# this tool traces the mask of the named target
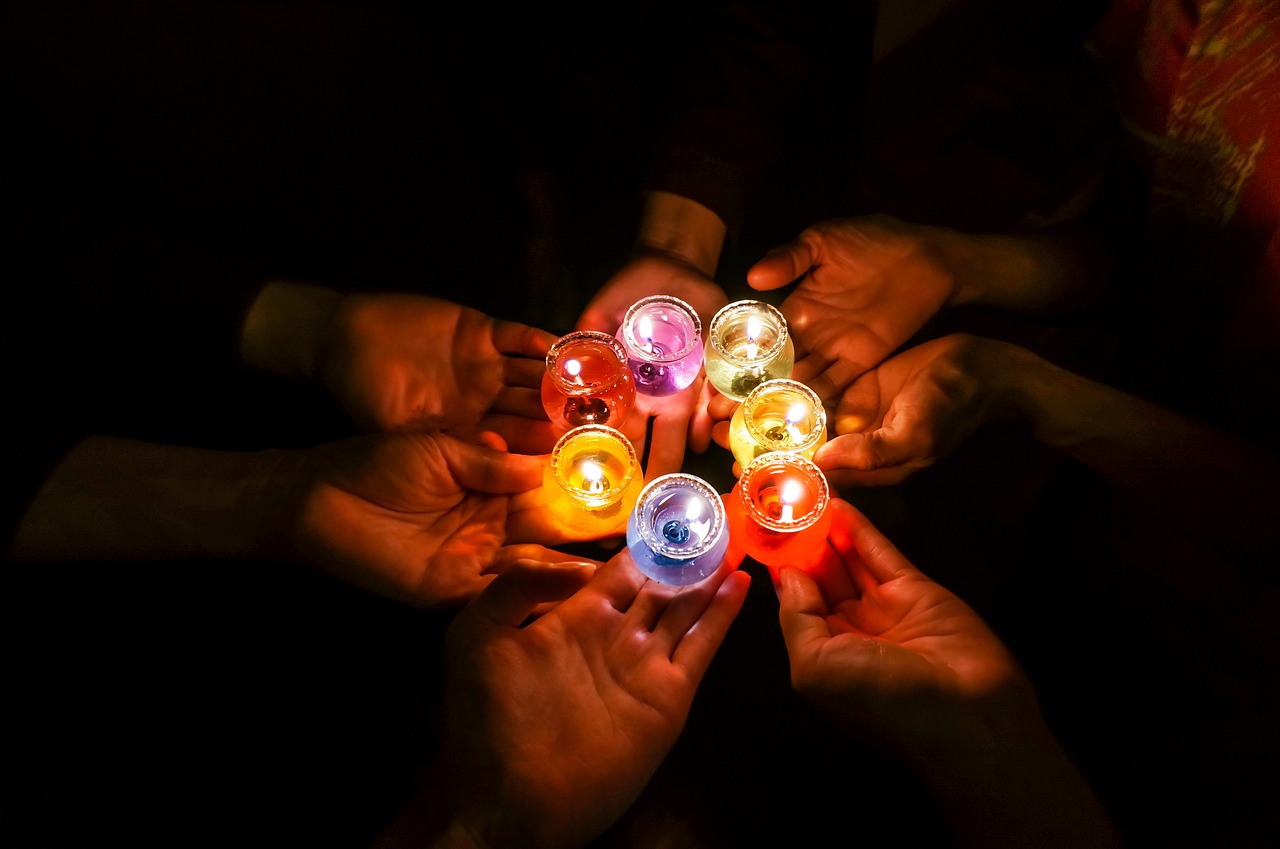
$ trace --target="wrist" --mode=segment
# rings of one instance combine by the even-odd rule
[[[248,363],[267,372],[287,377],[314,378],[317,372],[317,358],[327,336],[332,319],[342,299],[339,293],[319,286],[283,281],[271,281],[264,287],[249,309],[242,327],[240,349],[241,356]]]
[[[634,250],[638,253],[655,253],[679,260],[692,266],[708,278],[714,278],[727,231],[726,225],[714,211],[691,199],[665,192],[656,191],[646,194]]]

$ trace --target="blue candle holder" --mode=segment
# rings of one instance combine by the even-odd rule
[[[656,478],[644,488],[627,524],[627,544],[632,558],[639,570],[648,577],[663,584],[684,585],[695,583],[711,575],[719,566],[727,551],[729,536],[722,499],[717,491],[703,479],[686,473],[673,473]]]

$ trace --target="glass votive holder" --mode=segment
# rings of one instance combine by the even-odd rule
[[[785,318],[777,308],[765,302],[754,300],[743,300],[731,303],[719,310],[711,321],[706,341],[705,364],[707,379],[723,394],[741,402],[757,386],[767,380],[790,377],[795,361],[795,351]]]
[[[750,392],[735,411],[730,421],[729,436],[730,449],[737,463],[744,468],[757,457],[772,450],[799,453],[810,459],[827,439],[827,415],[820,398],[811,388],[800,382],[785,378],[764,381]]]
[[[701,371],[704,353],[700,319],[696,311],[686,302],[673,296],[655,295],[637,301],[628,310],[616,334],[624,346],[638,394],[658,397],[671,395],[689,386]]]
[[[634,407],[636,393],[625,350],[617,338],[606,333],[595,331],[576,331],[563,336],[552,345],[546,356],[546,369],[541,386],[541,401],[555,429],[561,433],[578,426],[596,424],[619,428]]]
[[[544,475],[543,485],[548,507],[557,520],[588,537],[596,537],[622,532],[643,486],[643,474],[634,446],[621,432],[604,425],[582,425],[563,434],[553,448]]]
[[[726,501],[726,513],[734,543],[746,555],[767,566],[793,565],[802,567],[821,554],[832,519],[826,510],[831,495],[823,472],[809,459],[799,454],[784,452],[771,452],[761,455],[747,465]]]
[[[722,499],[717,491],[703,479],[687,473],[672,473],[653,479],[641,492],[636,507],[628,521],[626,536],[629,552],[638,569],[649,578],[665,584],[684,585],[695,583],[711,575],[719,566],[727,550],[730,538]]]

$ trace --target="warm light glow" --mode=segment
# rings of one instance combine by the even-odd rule
[[[746,328],[746,333],[748,340],[746,347],[746,357],[750,360],[755,360],[758,355],[758,347],[757,343],[762,329],[761,322],[758,316],[752,315],[748,317]]]
[[[566,373],[577,382],[581,384],[581,377],[582,367],[580,362],[575,359],[570,359],[565,362],[564,367]]]
[[[647,352],[653,352],[654,348],[653,343],[653,327],[652,322],[648,315],[642,314],[638,317],[637,328],[638,333],[643,343],[644,350]]]
[[[804,436],[797,425],[797,423],[804,420],[807,414],[807,406],[802,402],[797,401],[789,409],[785,417],[787,434],[789,434],[793,444],[801,444],[804,440]]]
[[[702,510],[702,503],[696,500],[691,500],[686,511],[686,520],[690,522],[694,522],[700,517]]]
[[[794,521],[794,504],[802,498],[804,494],[803,486],[798,480],[788,479],[783,484],[779,494],[781,509],[780,520],[785,523],[790,523]]]
[[[584,484],[583,488],[588,492],[594,495],[600,494],[607,490],[607,483],[604,479],[604,470],[599,464],[584,460],[581,464],[580,469]]]

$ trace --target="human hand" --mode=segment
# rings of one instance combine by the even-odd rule
[[[610,278],[590,302],[578,320],[577,328],[616,333],[628,309],[637,301],[655,294],[673,295],[688,303],[697,313],[705,331],[712,316],[729,301],[722,288],[694,264],[674,255],[657,251],[646,251],[638,254]],[[711,422],[705,414],[710,388],[701,375],[692,385],[673,395],[657,398],[641,394],[637,396],[636,415],[647,427],[648,419],[653,418],[653,445],[646,469],[646,476],[652,478],[680,470],[686,444],[699,452],[705,451],[711,440]],[[634,429],[627,431],[643,452],[644,434]]]
[[[643,578],[625,549],[596,571],[572,564],[515,563],[455,618],[447,633],[447,670],[443,749],[416,809],[384,837],[384,845],[579,847],[586,844],[619,818],[638,796],[670,750],[684,726],[696,689],[744,601],[750,577],[727,562],[707,580],[680,589]],[[529,620],[538,605],[550,607],[545,614]],[[434,842],[405,835],[435,834]]]
[[[275,281],[265,287],[249,311],[242,337],[242,351],[248,362],[277,373],[309,377],[323,384],[357,425],[366,430],[455,430],[467,437],[482,427],[501,433],[519,450],[534,454],[549,451],[554,438],[538,397],[547,351],[556,338],[552,334],[520,323],[498,319],[452,302],[413,294],[342,295],[321,287]]]
[[[954,449],[986,423],[1015,415],[1009,385],[1017,363],[1030,354],[1009,344],[964,334],[953,334],[916,345],[896,355],[859,377],[841,394],[833,417],[835,437],[819,448],[813,458],[833,486],[893,484],[930,465]]]
[[[993,733],[992,723],[1012,722],[1037,707],[1031,686],[1010,652],[974,611],[959,598],[921,573],[851,504],[834,498],[826,508],[834,514],[826,551],[811,573],[785,566],[773,573],[780,600],[780,620],[790,660],[793,687],[829,714],[835,723],[856,737],[890,743],[896,752],[917,752],[936,736],[961,733],[967,737]]]
[[[920,572],[854,506],[836,498],[827,506],[834,516],[822,559],[807,572],[791,565],[771,573],[779,593],[779,618],[790,662],[792,687],[852,737],[903,759],[931,789],[960,847],[1118,847],[1123,844],[1105,808],[1043,719],[1033,685],[1007,647],[970,606]]]
[[[283,455],[280,463],[289,482],[281,485],[294,496],[291,514],[283,520],[295,555],[358,586],[424,609],[460,606],[475,595],[514,560],[525,556],[554,561],[569,558],[542,546],[572,539],[573,529],[558,528],[539,501],[547,456],[507,454],[500,440],[489,436],[490,444],[470,443],[442,433],[369,434]],[[513,508],[516,494],[523,494],[524,502]]]
[[[756,290],[771,290],[800,281],[780,306],[797,345],[797,368],[804,367],[811,376],[807,381],[824,400],[836,397],[850,382],[879,363],[913,335],[956,294],[955,272],[939,249],[939,240],[956,236],[939,228],[910,224],[882,215],[822,221],[807,228],[794,241],[771,250],[747,272],[747,283]]]

